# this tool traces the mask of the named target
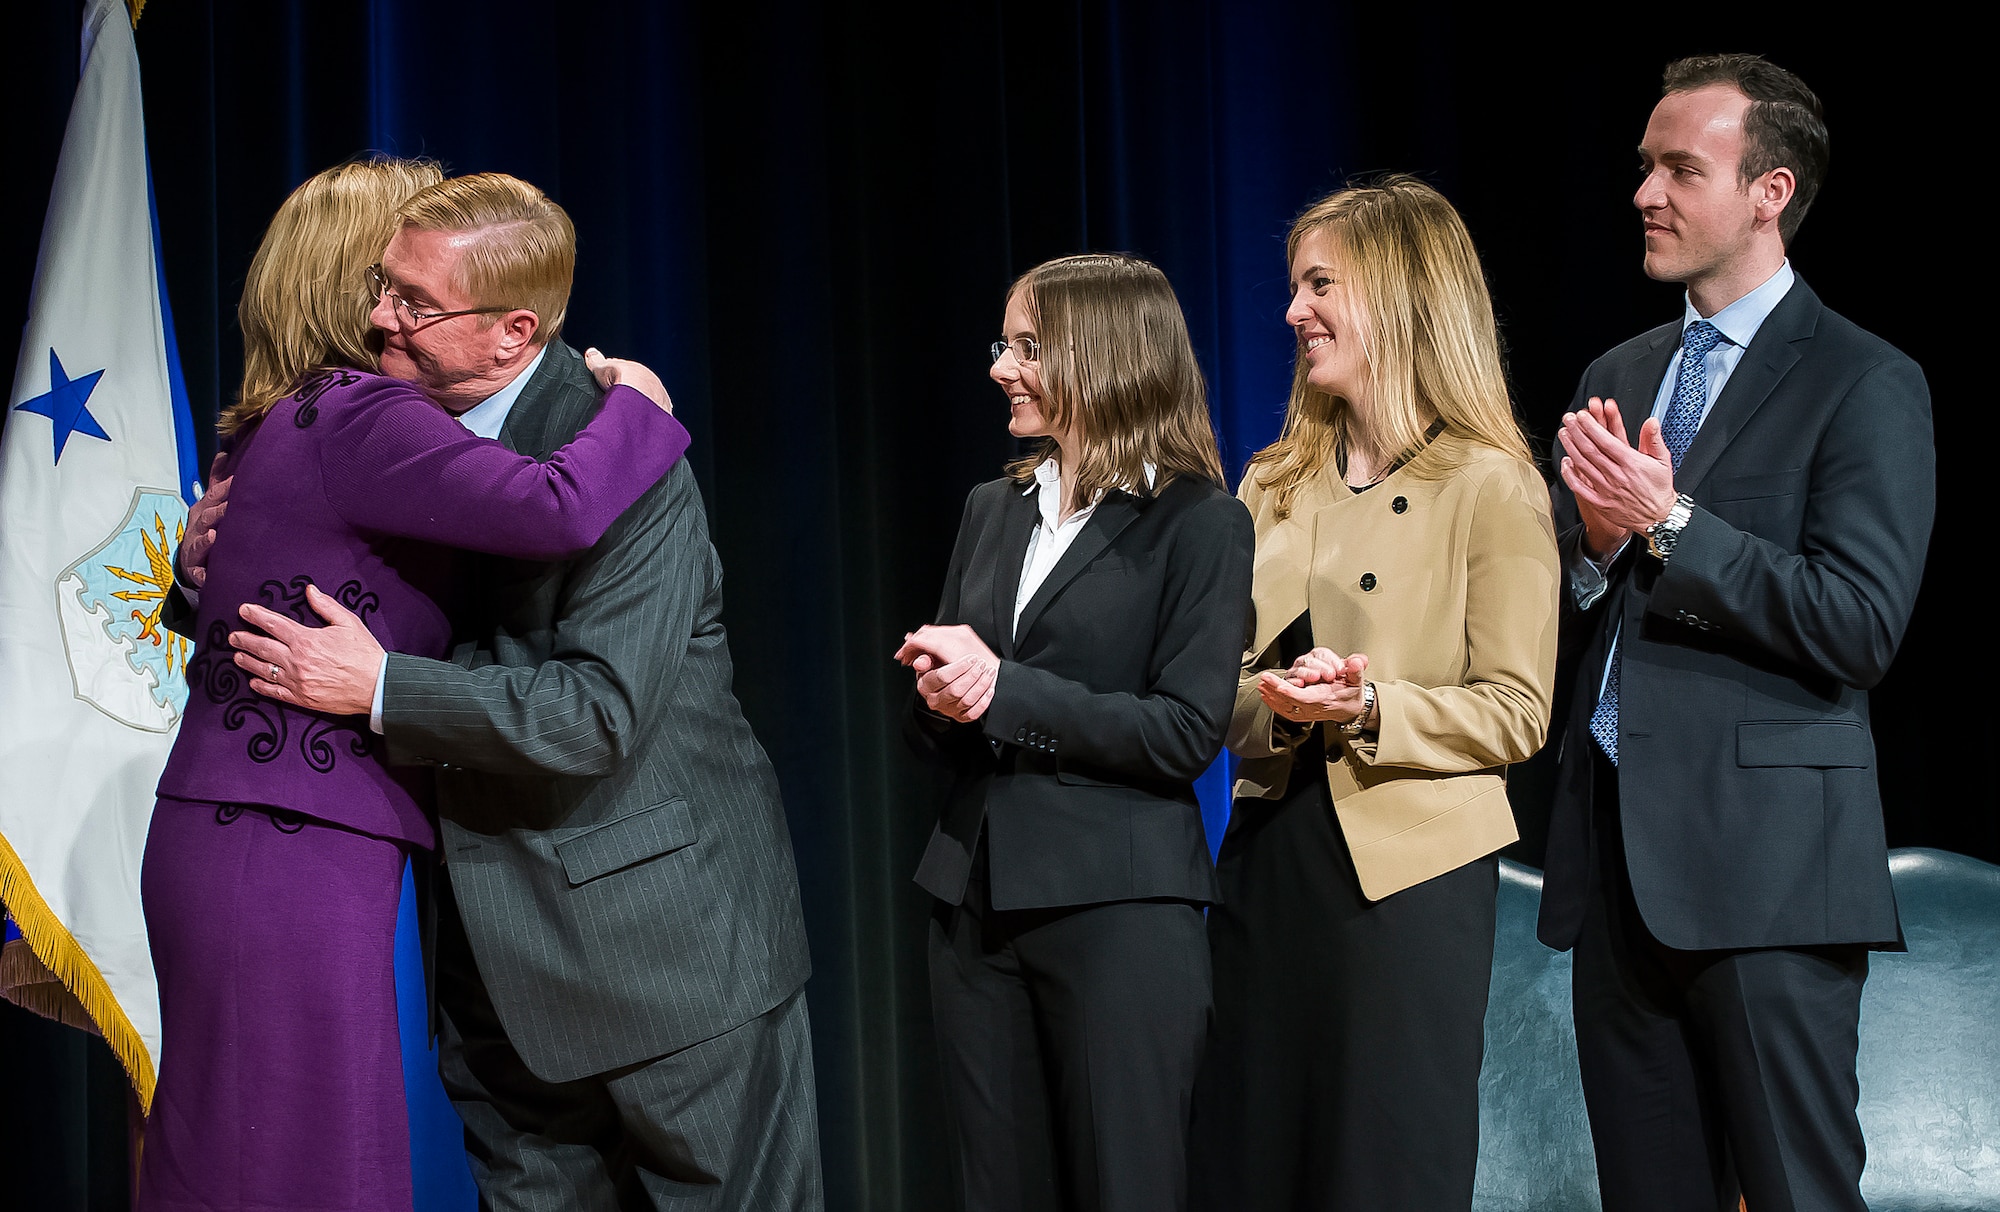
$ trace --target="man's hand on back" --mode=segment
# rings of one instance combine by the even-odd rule
[[[243,604],[240,617],[259,631],[235,631],[230,637],[236,665],[252,675],[252,690],[283,702],[336,715],[369,715],[385,655],[383,648],[358,617],[314,586],[307,586],[307,603],[327,622],[325,627],[309,627],[256,604]]]

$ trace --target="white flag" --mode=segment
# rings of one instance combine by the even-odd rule
[[[192,428],[172,345],[152,213],[137,56],[124,0],[90,0],[83,19],[81,72],[53,185],[0,452],[0,780],[0,897],[38,958],[65,983],[123,1062],[145,1107],[150,1105],[160,1048],[158,997],[140,899],[140,869],[156,786],[185,705],[188,644],[160,626],[160,612],[193,486]]]

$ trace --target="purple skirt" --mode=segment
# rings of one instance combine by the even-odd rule
[[[137,1211],[396,1212],[412,1208],[410,1156],[394,974],[394,936],[405,851],[395,843],[278,811],[161,798],[156,804],[143,863],[142,895],[160,991],[163,1034],[157,1087],[143,1140]]]

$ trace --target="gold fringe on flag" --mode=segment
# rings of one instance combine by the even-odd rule
[[[135,30],[142,11],[148,0],[126,0],[131,17],[132,24]]]
[[[7,940],[0,952],[0,997],[36,1014],[96,1035],[100,1033],[77,999],[34,953],[24,937]]]
[[[24,864],[4,836],[0,836],[0,902],[4,902],[36,959],[65,986],[122,1063],[137,1094],[142,1113],[149,1113],[156,1082],[153,1060],[95,964],[78,945],[35,888]]]

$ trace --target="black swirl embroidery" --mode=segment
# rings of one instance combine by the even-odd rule
[[[331,773],[338,764],[340,747],[334,733],[346,732],[346,750],[357,759],[369,757],[368,738],[356,729],[318,713],[292,707],[249,690],[245,673],[234,663],[234,649],[229,643],[230,629],[223,621],[213,621],[188,668],[189,678],[211,702],[223,705],[222,726],[230,732],[255,727],[245,744],[246,756],[260,765],[272,763],[283,753],[291,737],[293,717],[299,716],[298,752],[308,768],[320,774]],[[285,581],[269,579],[260,586],[258,595],[278,611],[289,614],[302,625],[318,626],[321,622],[305,596],[312,578],[302,574]],[[379,610],[379,596],[367,590],[357,578],[344,582],[332,597],[362,620]]]
[[[248,805],[233,803],[221,803],[216,806],[216,823],[221,826],[231,825],[248,813],[254,812],[265,817],[274,828],[285,834],[298,834],[310,820],[302,813],[276,808],[258,809]]]
[[[294,416],[294,424],[301,429],[309,428],[316,420],[318,415],[318,402],[325,393],[333,388],[350,386],[361,381],[358,375],[343,369],[336,369],[307,379],[291,397],[301,403]]]
[[[213,703],[224,703],[238,696],[243,691],[243,676],[233,660],[233,650],[227,642],[228,626],[218,620],[211,623],[206,636],[189,665],[190,680],[199,686],[205,696]]]
[[[300,737],[300,752],[309,767],[319,773],[330,773],[337,763],[338,756],[333,738],[336,733],[345,733],[348,752],[358,758],[366,758],[369,752],[367,739],[352,728],[316,715]]]
[[[367,741],[351,729],[345,728],[338,722],[317,718],[306,729],[300,739],[300,752],[310,768],[320,773],[330,773],[338,761],[335,746],[329,739],[335,733],[346,732],[348,751],[357,757],[366,757],[368,753]]]
[[[319,773],[329,773],[337,762],[333,747],[326,740],[327,734],[335,730],[335,725],[325,721],[320,721],[308,726],[300,739],[300,752],[309,767]]]
[[[255,726],[245,745],[246,757],[263,766],[280,758],[291,736],[294,716],[300,720],[297,750],[307,767],[318,774],[329,774],[336,768],[342,747],[340,734],[344,734],[346,751],[357,759],[369,757],[369,740],[352,726],[316,713],[290,707],[254,693],[229,701],[222,711],[223,728],[232,732]]]
[[[223,710],[223,726],[231,732],[243,729],[253,715],[262,727],[246,741],[246,754],[254,763],[267,764],[275,760],[283,751],[289,730],[287,720],[288,713],[283,706],[254,694],[233,700]]]
[[[350,580],[342,584],[334,596],[336,601],[351,611],[359,618],[364,620],[371,616],[379,607],[379,596],[371,592],[366,592],[358,580]]]
[[[302,574],[285,583],[275,579],[265,581],[259,588],[259,595],[275,608],[289,614],[300,624],[318,626],[322,622],[307,600],[306,589],[315,585],[310,577]],[[380,605],[378,595],[365,589],[359,581],[351,579],[342,584],[331,597],[364,621],[376,612]]]
[[[300,624],[313,624],[318,622],[318,617],[306,599],[306,589],[313,584],[309,575],[294,576],[288,583],[274,579],[265,581],[258,590],[259,595],[278,610],[288,613]]]

